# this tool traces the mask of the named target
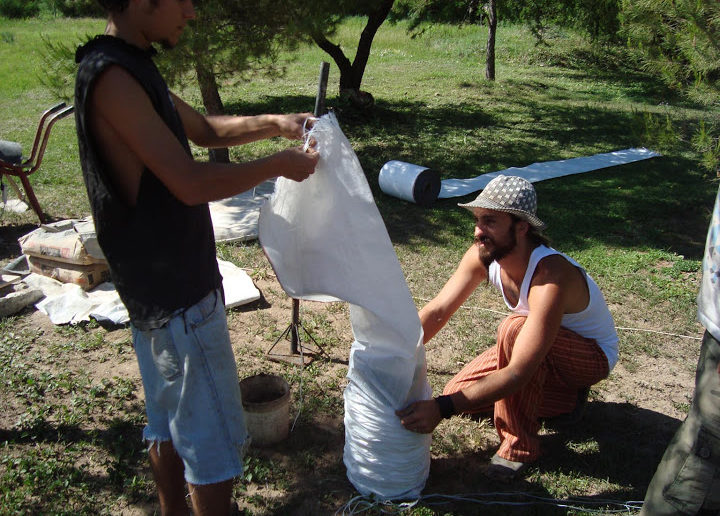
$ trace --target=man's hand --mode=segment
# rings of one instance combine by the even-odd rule
[[[276,123],[278,127],[281,136],[293,140],[297,140],[302,139],[304,135],[304,131],[308,131],[313,126],[315,118],[311,113],[300,113],[296,114],[277,115]]]
[[[301,147],[292,147],[277,154],[282,157],[285,164],[279,168],[283,177],[299,182],[308,178],[314,171],[320,156],[318,152],[311,146],[306,150]]]
[[[401,424],[408,430],[419,433],[431,433],[440,422],[442,418],[438,404],[435,400],[423,400],[412,403],[404,409],[396,411],[396,415],[401,418]]]

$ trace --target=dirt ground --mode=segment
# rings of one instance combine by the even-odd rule
[[[241,506],[255,513],[325,514],[333,513],[356,494],[347,479],[342,461],[344,437],[342,396],[352,335],[345,303],[301,302],[301,323],[325,351],[301,372],[298,366],[268,359],[267,352],[291,321],[291,300],[285,295],[269,267],[249,271],[262,295],[259,301],[228,311],[228,322],[240,378],[264,372],[282,375],[291,383],[290,417],[292,428],[288,438],[275,446],[251,450],[250,470],[265,481],[244,483],[238,493]],[[583,420],[569,429],[548,426],[542,431],[545,454],[527,482],[513,489],[540,489],[553,496],[563,496],[563,487],[556,491],[546,487],[554,475],[576,475],[587,479],[586,484],[564,495],[600,496],[624,500],[641,498],[665,446],[687,412],[693,391],[695,365],[699,350],[700,327],[688,338],[636,329],[619,329],[621,339],[639,339],[654,343],[661,351],[652,356],[639,353],[631,357],[623,357],[609,378],[593,388]],[[433,439],[431,471],[424,493],[458,494],[498,489],[482,480],[481,470],[499,442],[490,421],[454,418],[440,424]],[[501,314],[467,307],[463,329],[451,323],[427,347],[428,377],[435,395],[460,367],[475,355],[468,349],[464,326],[477,326],[482,337],[478,352],[489,343]],[[143,397],[137,366],[131,357],[100,349],[88,360],[88,355],[68,356],[66,362],[98,379],[118,376],[132,378],[138,403]],[[45,341],[65,338],[41,312],[29,309],[18,318],[18,325],[41,332]],[[101,333],[105,342],[129,347],[130,335],[128,328],[95,328],[89,331]],[[0,428],[11,428],[17,419],[18,400],[5,400],[5,408],[0,414]],[[119,514],[149,514],[154,510],[151,502],[131,502],[116,508]],[[280,354],[289,352],[287,340],[281,338],[273,351]],[[301,337],[314,351],[318,349],[301,330]],[[283,474],[262,472],[264,463]],[[469,514],[475,512],[453,506],[443,508]],[[471,298],[470,304],[481,308],[483,299]]]

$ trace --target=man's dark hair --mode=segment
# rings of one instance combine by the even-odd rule
[[[115,13],[121,13],[128,7],[130,0],[97,0],[100,5],[108,12]],[[151,0],[151,5],[156,6],[158,5],[158,0]]]
[[[551,242],[549,238],[544,234],[539,229],[528,222],[528,228],[527,237],[532,244],[539,245],[544,245],[549,247]],[[514,214],[510,214],[511,217],[514,223],[524,219]]]
[[[106,11],[118,13],[122,12],[126,9],[129,4],[129,0],[97,0],[98,2]]]

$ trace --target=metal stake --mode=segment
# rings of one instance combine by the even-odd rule
[[[314,357],[312,355],[323,354],[327,356],[327,354],[310,333],[302,324],[299,317],[299,299],[292,298],[292,319],[290,324],[266,353],[267,357],[272,360],[279,361],[288,362],[303,366],[311,362]],[[329,69],[329,62],[323,62],[321,63],[314,114],[317,118],[321,116],[325,113],[325,102]],[[281,340],[289,338],[290,336],[290,354],[285,354],[271,353]],[[314,343],[317,348],[316,350],[308,349],[304,348],[301,340],[300,329],[302,329],[306,336]],[[311,356],[305,355],[306,350],[311,352]]]

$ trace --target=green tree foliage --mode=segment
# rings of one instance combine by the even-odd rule
[[[423,32],[419,28],[423,22],[460,23],[481,23],[486,22],[488,27],[488,38],[485,49],[485,77],[489,80],[495,80],[495,47],[498,13],[496,0],[488,0],[486,4],[481,4],[479,0],[457,0],[449,2],[437,0],[400,0],[394,10],[392,19],[404,18],[410,20],[409,31],[414,32],[416,36]]]
[[[43,66],[43,73],[38,76],[41,83],[58,98],[71,103],[74,95],[74,85],[77,68],[75,61],[75,51],[78,46],[91,39],[92,35],[86,35],[83,39],[72,42],[64,41],[54,41],[41,35],[44,47],[42,55]]]
[[[182,83],[190,78],[187,72],[192,72],[204,89],[214,77],[215,86],[226,79],[251,77],[254,73],[278,73],[277,56],[281,48],[294,48],[298,41],[297,31],[288,28],[293,24],[291,11],[276,0],[206,0],[196,9],[197,17],[187,26],[179,44],[173,49],[159,55],[159,67],[170,84]],[[215,106],[211,98],[202,97],[209,113],[216,114],[221,106]]]
[[[256,73],[278,74],[283,71],[277,64],[277,55],[281,49],[293,49],[306,35],[302,34],[293,21],[295,14],[290,5],[274,0],[205,0],[197,8],[197,17],[187,27],[178,45],[170,51],[160,53],[157,59],[158,66],[170,85],[179,85],[191,80],[197,80],[205,110],[209,114],[224,114],[224,108],[218,85],[226,81],[246,79]],[[46,42],[44,56],[47,67],[45,84],[63,99],[71,96],[75,70],[74,55],[75,47],[85,41],[67,42]],[[87,6],[87,0],[53,0],[58,10],[74,10],[79,13]],[[218,161],[227,161],[227,149],[211,150],[211,157]]]
[[[527,24],[535,35],[538,43],[545,43],[545,31],[549,25],[558,25],[569,26],[583,30],[595,41],[616,41],[619,28],[619,0],[485,0],[399,0],[394,8],[393,19],[405,18],[410,20],[410,31],[418,34],[423,31],[417,29],[425,22],[462,23],[486,23],[488,28],[488,38],[485,48],[485,77],[492,81],[495,77],[495,41],[498,20]]]
[[[700,154],[701,158],[700,163],[706,170],[717,177],[720,177],[720,128],[711,124],[706,123],[705,120],[701,120],[697,129],[691,140],[694,149]]]
[[[103,10],[96,0],[49,0],[50,7],[63,15],[63,16],[76,18],[79,17],[100,17],[104,16]]]
[[[630,46],[640,52],[648,70],[663,77],[670,86],[681,89],[688,88],[703,91],[713,90],[717,94],[717,81],[720,76],[720,3],[714,0],[623,0],[622,20],[624,33]]]
[[[197,16],[186,29],[178,46],[170,51],[161,53],[158,61],[159,67],[170,84],[178,84],[193,78],[197,79],[206,113],[215,115],[225,113],[219,89],[223,81],[250,77],[255,73],[278,73],[282,71],[277,65],[277,55],[281,48],[293,48],[303,36],[294,27],[293,12],[289,5],[273,0],[205,0],[196,10]],[[227,161],[227,150],[213,150],[210,156],[217,161]]]
[[[303,33],[309,35],[318,46],[332,57],[340,72],[339,89],[341,95],[360,107],[366,107],[372,105],[374,101],[372,95],[360,89],[365,69],[370,56],[371,46],[378,29],[388,17],[395,0],[311,0],[298,7],[296,15],[299,30]],[[353,62],[345,53],[341,46],[331,41],[340,22],[348,16],[360,16],[367,17],[367,22],[359,38]]]
[[[502,21],[527,24],[533,31],[539,41],[543,41],[543,35],[548,26],[555,24],[579,29],[588,33],[594,41],[616,40],[620,25],[619,18],[620,0],[496,0],[497,18]],[[407,17],[415,27],[423,21],[453,23],[479,23],[484,19],[490,3],[479,0],[398,0],[394,12],[397,17]]]
[[[0,0],[0,15],[12,18],[27,18],[36,16],[41,13],[48,12],[68,17],[92,17],[103,16],[103,11],[96,0]]]
[[[35,16],[41,11],[41,2],[38,0],[0,0],[0,15],[10,18],[27,18]]]
[[[482,19],[482,3],[478,0],[453,0],[449,1],[433,0],[397,0],[393,9],[391,20],[406,19],[410,21],[410,29],[414,30],[423,22],[432,22],[456,24],[463,23],[479,23]]]
[[[576,28],[585,32],[595,41],[616,41],[620,25],[620,0],[531,0],[527,1],[515,0],[501,0],[498,4],[499,17],[504,20],[528,24],[539,41],[543,41],[543,34],[549,25],[557,25]]]

